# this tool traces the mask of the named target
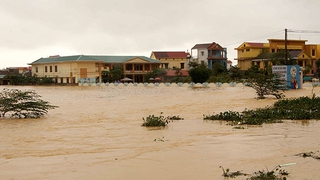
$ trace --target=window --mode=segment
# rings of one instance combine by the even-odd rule
[[[168,69],[168,63],[165,64],[165,69]]]
[[[47,72],[47,66],[45,66],[45,72]]]
[[[312,56],[315,56],[315,49],[312,49]]]
[[[251,49],[246,49],[247,52],[251,51],[249,50]]]
[[[61,82],[59,83],[63,83],[63,78],[61,76],[60,80]]]
[[[55,67],[55,72],[58,72],[58,68],[56,64]]]
[[[183,69],[184,69],[184,67],[185,63],[180,63],[180,68]]]
[[[36,66],[35,68],[37,69],[35,70],[37,74],[38,72],[38,67]]]
[[[50,72],[52,72],[52,66],[50,66]]]
[[[204,51],[201,51],[201,55],[204,56]]]
[[[276,52],[275,51],[275,49],[272,49],[272,53]]]

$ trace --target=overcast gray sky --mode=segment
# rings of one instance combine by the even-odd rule
[[[267,42],[267,38],[284,38],[284,29],[320,31],[320,0],[315,0],[0,0],[0,20],[1,24],[0,31],[0,68],[24,66],[42,57],[47,57],[51,55],[60,55],[64,56],[81,54],[102,55],[141,55],[149,57],[152,51],[190,51],[194,44],[216,42],[228,49],[228,57],[235,65],[236,61],[232,60],[236,57],[235,48],[245,41],[256,42]],[[288,33],[288,39],[306,39],[311,44],[320,44],[320,34],[314,33]]]

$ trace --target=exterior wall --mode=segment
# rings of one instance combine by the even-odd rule
[[[288,40],[287,43],[287,49],[290,50],[304,50],[305,48],[305,40]],[[269,47],[269,52],[272,52],[272,49],[274,49],[276,53],[278,51],[276,50],[285,49],[285,40],[281,39],[276,40],[272,39],[270,39],[269,42],[270,46]]]
[[[76,84],[78,78],[80,78],[80,68],[87,69],[87,73],[86,77],[90,78],[94,78],[99,76],[98,68],[97,68],[95,63],[91,62],[79,62],[77,63],[73,62],[71,63],[67,62],[65,63],[50,63],[44,64],[32,65],[32,71],[33,75],[36,75],[40,77],[45,77],[43,76],[52,77],[56,82],[57,83],[73,83],[74,79]],[[47,68],[47,72],[45,72],[46,66]],[[55,68],[55,67],[57,67],[57,72]],[[35,70],[38,69],[38,72]],[[51,66],[52,70],[50,68]]]
[[[164,59],[160,58],[162,59],[157,59],[159,60],[163,63],[168,64],[168,68],[165,69],[172,69],[176,68],[186,69],[186,62],[187,62],[186,58],[168,58]],[[181,63],[184,63],[184,67],[182,68],[181,67]]]

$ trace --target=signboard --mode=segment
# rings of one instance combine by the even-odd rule
[[[300,66],[298,65],[281,65],[277,66],[273,66],[272,68],[272,72],[275,74],[279,74],[280,76],[279,78],[286,81],[286,84],[289,89],[299,89],[301,88],[300,79]]]

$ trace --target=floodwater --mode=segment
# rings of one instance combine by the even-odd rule
[[[248,126],[244,129],[236,129],[222,122],[202,121],[203,114],[207,115],[230,110],[239,111],[272,105],[277,99],[271,98],[263,100],[255,100],[255,91],[248,87],[214,87],[193,89],[189,87],[124,87],[89,87],[81,86],[77,87],[1,86],[7,88],[33,89],[47,101],[60,107],[51,111],[44,117],[40,119],[0,119],[0,179],[29,180],[39,179],[44,180],[69,179],[85,180],[89,179],[102,180],[108,179],[117,180],[174,180],[178,179],[195,180],[223,179],[221,166],[232,171],[240,171],[251,174],[259,170],[271,170],[278,164],[297,163],[283,168],[290,173],[289,179],[304,180],[320,179],[320,161],[313,158],[303,158],[295,155],[302,152],[319,151],[320,145],[319,133],[320,127],[320,121],[288,121],[278,124],[267,124],[260,126]],[[185,120],[170,122],[166,128],[149,128],[140,126],[143,122],[142,118],[152,114],[158,116],[162,111],[164,116],[180,115]],[[285,97],[311,96],[312,92],[311,86],[303,89],[287,91]],[[320,95],[320,88],[314,88],[315,95]],[[246,179],[247,177],[241,176],[234,179]]]

